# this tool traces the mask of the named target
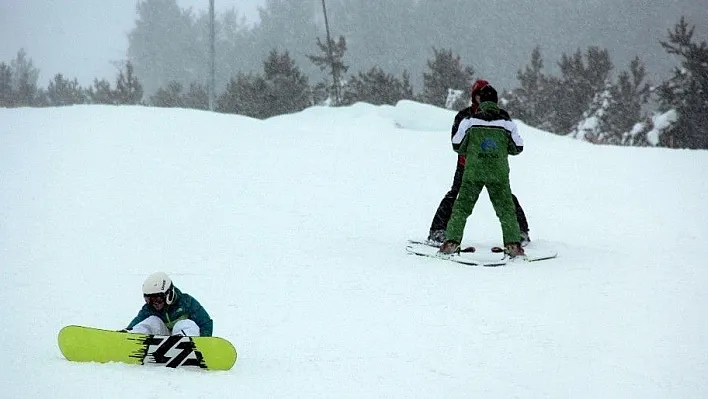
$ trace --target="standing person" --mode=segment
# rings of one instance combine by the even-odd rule
[[[213,321],[198,301],[187,293],[182,293],[178,288],[174,286],[169,276],[163,272],[158,272],[149,276],[143,284],[142,289],[145,303],[140,310],[138,314],[130,323],[124,331],[135,333],[158,335],[212,336],[213,328]]]
[[[440,253],[449,254],[459,251],[467,219],[471,214],[482,189],[486,187],[495,212],[501,223],[505,251],[510,258],[524,255],[524,251],[520,243],[521,231],[515,216],[515,210],[510,185],[508,155],[517,155],[523,151],[523,139],[519,134],[516,126],[507,113],[498,107],[497,92],[490,84],[476,92],[476,100],[479,104],[477,111],[472,116],[461,121],[452,139],[453,147],[458,153],[467,156],[459,193],[452,210],[452,214],[446,229],[446,240],[440,248]]]
[[[428,243],[439,246],[446,240],[445,232],[452,213],[452,209],[459,192],[462,181],[462,177],[465,167],[466,155],[459,153],[456,168],[451,189],[445,194],[438,207],[432,221],[429,232],[428,239]],[[460,123],[463,119],[471,117],[478,110],[479,104],[476,98],[480,90],[489,85],[488,81],[481,79],[477,79],[470,89],[471,105],[458,112],[454,119],[451,131],[451,138],[456,134]],[[516,216],[521,232],[521,241],[522,247],[530,243],[528,223],[524,212],[516,196],[512,194],[512,198],[514,203]]]

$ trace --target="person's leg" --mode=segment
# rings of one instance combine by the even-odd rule
[[[171,335],[169,330],[165,324],[159,317],[155,316],[151,316],[136,324],[129,332],[136,333],[140,333],[152,335]]]
[[[194,321],[190,319],[184,319],[176,322],[173,327],[171,336],[172,335],[197,336],[200,336],[200,329],[198,325]]]
[[[458,245],[461,243],[467,219],[471,214],[482,189],[484,188],[484,184],[477,181],[463,179],[458,197],[454,204],[451,217],[448,223],[446,231],[446,241],[455,241]]]
[[[501,224],[504,244],[505,246],[512,243],[520,244],[521,233],[519,224],[516,218],[515,209],[510,187],[507,181],[487,184],[487,189],[489,193],[490,200],[497,216]]]
[[[516,218],[521,232],[528,232],[529,230],[528,222],[525,214],[516,196],[512,193],[512,198],[514,205]]]
[[[452,213],[452,209],[455,201],[458,196],[462,182],[462,177],[464,173],[464,165],[460,165],[458,164],[455,172],[451,189],[445,194],[438,207],[434,216],[430,227],[428,239],[434,241],[444,241],[445,238],[443,233],[446,229]]]
[[[514,203],[515,209],[516,218],[521,232],[521,240],[520,242],[522,246],[526,246],[530,243],[529,228],[527,219],[525,213],[520,204],[516,196],[512,193],[512,198]]]

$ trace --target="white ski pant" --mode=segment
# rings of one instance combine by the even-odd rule
[[[187,319],[177,321],[171,331],[159,317],[155,316],[151,316],[135,325],[130,332],[135,333],[140,333],[154,335],[175,335],[196,336],[200,336],[200,328],[194,321]]]

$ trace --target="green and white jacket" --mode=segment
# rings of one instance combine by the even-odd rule
[[[460,122],[457,132],[452,136],[452,147],[458,154],[465,155],[467,160],[465,172],[467,179],[491,182],[498,182],[508,179],[509,171],[508,156],[522,153],[524,143],[515,123],[511,119],[506,111],[500,109],[495,102],[483,102],[476,113]]]

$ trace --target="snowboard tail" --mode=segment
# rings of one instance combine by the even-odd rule
[[[192,367],[210,370],[229,370],[235,362],[237,357],[236,350],[230,342],[222,338],[210,337],[163,336],[121,332],[72,325],[62,328],[58,336],[58,344],[62,353],[67,360],[80,362],[120,362],[130,364],[165,366],[170,368],[185,367]]]

